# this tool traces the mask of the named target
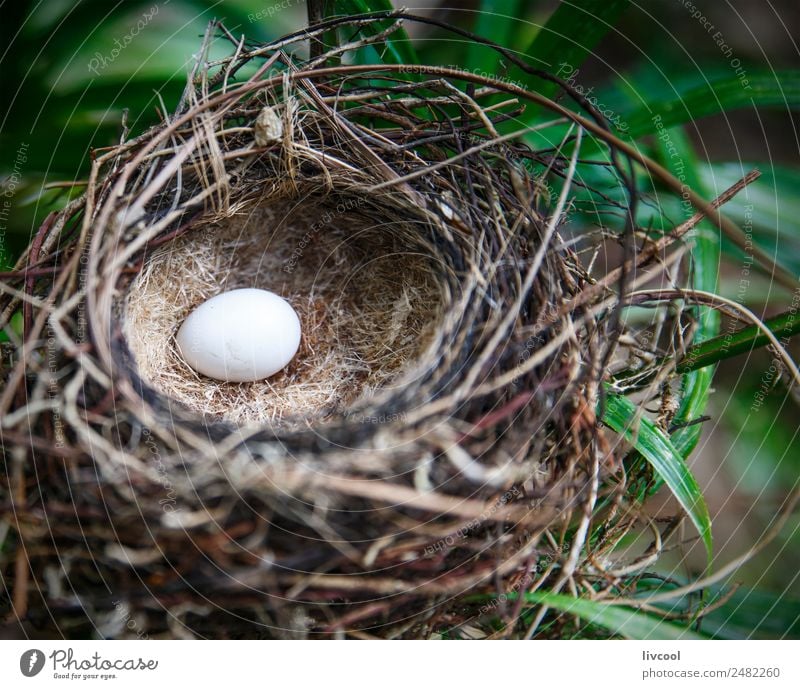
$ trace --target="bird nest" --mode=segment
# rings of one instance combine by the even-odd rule
[[[96,153],[86,193],[46,220],[13,274],[2,282],[4,324],[18,313],[24,335],[8,326],[12,365],[5,359],[3,442],[7,471],[0,495],[14,532],[0,562],[10,594],[0,605],[32,628],[61,636],[301,637],[335,635],[399,637],[560,634],[569,619],[540,629],[522,604],[526,590],[582,592],[588,579],[606,578],[614,597],[611,554],[621,536],[641,526],[640,487],[653,479],[646,463],[624,466],[625,445],[597,421],[604,377],[636,353],[664,349],[670,323],[688,320],[679,310],[661,321],[665,335],[646,345],[620,315],[626,289],[670,272],[670,285],[686,277],[678,254],[663,262],[665,243],[635,259],[633,228],[618,235],[603,227],[573,237],[576,187],[598,208],[627,214],[635,198],[627,154],[615,148],[606,173],[622,193],[617,201],[581,182],[581,142],[613,140],[601,117],[565,83],[560,83],[585,116],[508,83],[442,68],[355,66],[342,56],[383,39],[388,29],[305,62],[286,51],[323,31],[302,32],[268,45],[234,44],[232,57],[214,62],[206,57],[212,38],[230,39],[223,27],[213,26],[176,112],[151,130]],[[267,288],[292,302],[304,326],[300,351],[288,369],[261,383],[224,383],[199,376],[184,363],[174,344],[175,331],[196,304],[238,286]],[[533,107],[553,109],[552,145],[537,150],[523,143],[519,117]],[[588,262],[610,264],[621,255],[606,276],[589,275]],[[343,18],[335,24],[363,29],[370,21]],[[590,518],[595,538],[585,550]]]

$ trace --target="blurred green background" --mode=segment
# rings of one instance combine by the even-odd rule
[[[542,67],[571,77],[645,151],[669,165],[670,153],[656,136],[652,113],[659,113],[689,165],[686,180],[710,199],[755,166],[762,170],[761,179],[725,209],[740,224],[752,214],[754,241],[795,275],[800,275],[800,71],[800,55],[794,37],[800,28],[800,8],[795,0],[768,3],[665,0],[646,2],[576,0],[572,3],[519,0],[496,2],[474,0],[454,9],[443,3],[405,2],[404,7],[485,35]],[[2,3],[0,79],[4,96],[0,124],[0,270],[8,270],[45,216],[83,189],[93,150],[119,141],[123,122],[134,135],[174,108],[209,20],[221,19],[232,34],[261,42],[304,27],[307,20],[307,4],[296,0],[164,0],[116,2],[50,0]],[[715,376],[699,383],[710,388],[706,423],[688,460],[704,492],[713,519],[716,562],[725,563],[757,541],[800,474],[800,444],[797,406],[779,383],[757,415],[749,408],[772,357],[764,350],[721,363]],[[800,517],[796,516],[775,543],[733,578],[745,585],[706,623],[721,636],[800,636]],[[477,72],[548,89],[473,40],[446,38],[436,26],[406,25],[420,62],[461,66]],[[752,272],[742,294],[742,254],[723,241],[720,261],[714,250],[708,254],[720,294],[743,301],[758,314],[770,315],[789,308],[793,295]],[[658,570],[677,579],[697,573],[705,561],[701,546],[689,541],[658,565]],[[659,201],[640,208],[640,225],[669,226],[683,214],[678,200]],[[327,4],[327,13],[386,8],[389,2],[345,1]],[[657,495],[651,506],[652,514],[675,512],[669,496]],[[563,14],[565,5],[583,11]]]

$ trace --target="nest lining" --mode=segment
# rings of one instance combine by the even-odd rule
[[[416,232],[399,222],[377,222],[355,212],[361,201],[338,202],[331,196],[323,201],[305,198],[301,201],[275,200],[212,223],[198,223],[191,232],[154,253],[127,290],[123,323],[125,337],[141,376],[161,394],[209,417],[237,422],[295,425],[317,421],[345,411],[353,403],[366,402],[378,388],[386,388],[409,368],[427,346],[442,310],[441,289],[433,261],[403,239],[404,233]],[[301,349],[287,368],[266,380],[252,383],[225,383],[197,374],[182,360],[173,337],[187,315],[201,303],[218,293],[246,286],[267,289],[287,299],[299,315],[302,330]]]

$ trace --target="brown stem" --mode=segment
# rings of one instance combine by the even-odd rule
[[[692,217],[656,241],[643,248],[634,259],[627,262],[626,269],[630,270],[640,266],[658,255],[673,242],[681,238],[707,217],[704,213],[698,212]],[[562,314],[572,311],[597,297],[605,289],[618,280],[623,269],[621,266],[612,270],[602,278],[585,289],[565,304],[561,311]],[[761,173],[757,170],[752,170],[745,176],[711,202],[711,206],[715,209],[719,208],[730,200],[741,190],[760,177]]]

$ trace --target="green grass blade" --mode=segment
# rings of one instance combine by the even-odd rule
[[[710,565],[713,550],[711,520],[703,495],[695,479],[681,454],[676,448],[668,436],[649,419],[638,414],[638,407],[625,397],[609,394],[605,401],[605,411],[602,421],[610,428],[624,437],[651,465],[655,471],[662,479],[686,512],[702,538]]]
[[[708,638],[687,628],[652,615],[621,606],[616,606],[580,598],[574,598],[566,595],[538,591],[525,594],[525,600],[532,604],[542,604],[565,613],[576,615],[588,623],[600,626],[618,635],[637,640],[700,640]]]
[[[774,73],[770,70],[761,69],[748,74],[749,88],[743,88],[740,78],[735,75],[728,75],[711,78],[708,83],[684,82],[675,82],[655,92],[638,94],[644,104],[622,114],[622,119],[627,122],[629,135],[634,138],[654,132],[653,118],[660,115],[663,126],[669,127],[697,120],[703,117],[747,107],[781,107],[795,110],[800,108],[800,70],[780,70]]]
[[[629,0],[573,0],[560,3],[525,52],[525,57],[533,66],[555,72],[571,67],[570,71],[578,68],[599,42],[613,27],[620,15],[630,4]],[[557,89],[554,84],[537,80],[531,86],[546,95],[550,95]]]
[[[655,607],[662,609],[666,613],[679,613],[697,619],[697,630],[713,639],[763,639],[800,638],[800,598],[784,590],[773,592],[765,588],[753,588],[742,586],[732,589],[727,586],[713,585],[705,589],[707,601],[703,604],[698,598],[696,593],[680,595],[667,602],[656,603]],[[670,577],[669,581],[649,578],[645,575],[630,583],[636,591],[635,597],[641,597],[645,600],[653,594],[666,593],[690,583],[680,577]]]

